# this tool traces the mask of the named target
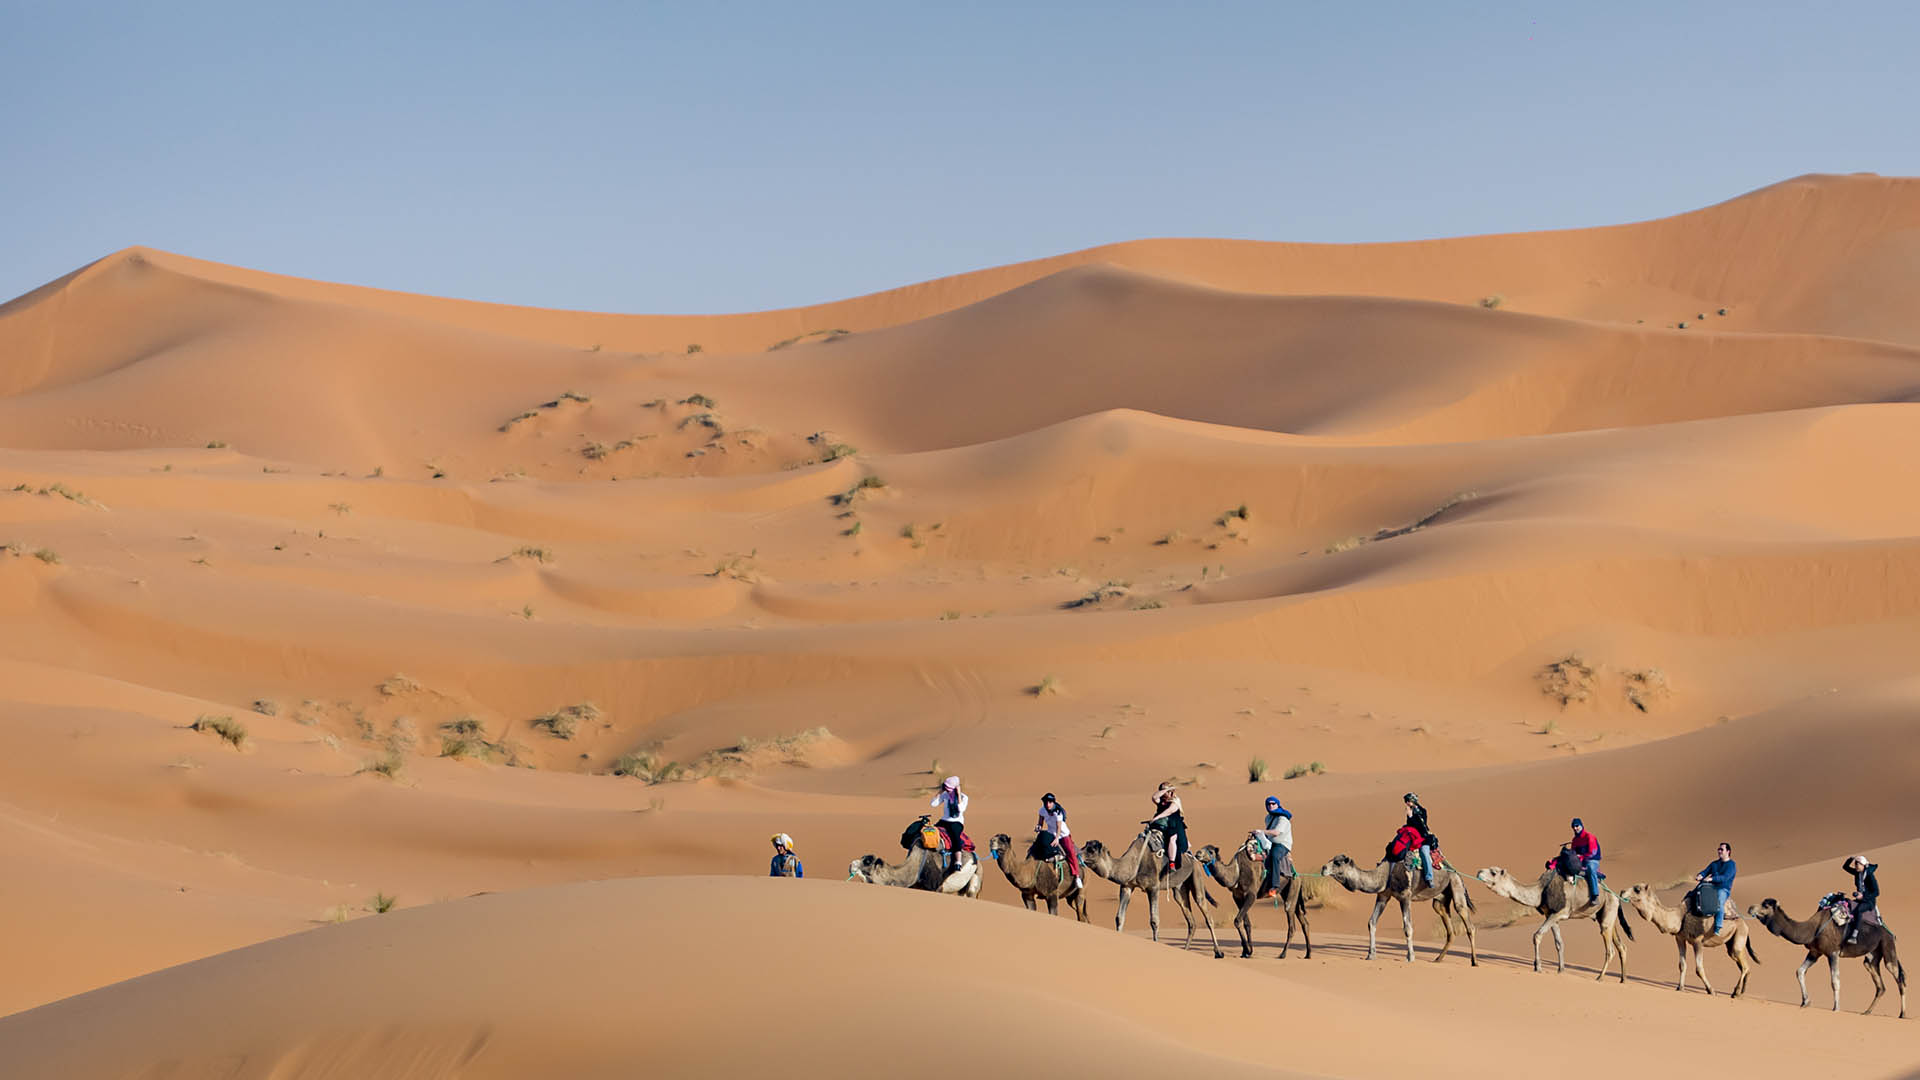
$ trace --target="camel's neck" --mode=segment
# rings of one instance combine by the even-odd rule
[[[1355,865],[1349,872],[1353,887],[1358,891],[1369,893],[1380,893],[1386,891],[1388,876],[1388,868],[1383,864],[1371,870],[1364,870]]]
[[[1539,884],[1528,886],[1512,878],[1507,878],[1492,890],[1512,900],[1529,907],[1540,908],[1544,902],[1544,888]]]
[[[1032,888],[1037,877],[1037,864],[1023,853],[1017,854],[1011,845],[1000,853],[998,860],[1009,881],[1021,888]]]
[[[1682,912],[1678,909],[1668,908],[1653,896],[1647,895],[1636,901],[1636,905],[1646,919],[1664,933],[1677,935],[1682,925]]]
[[[1767,923],[1769,930],[1790,942],[1804,946],[1814,942],[1824,921],[1816,917],[1803,922],[1795,920],[1776,906],[1772,917]]]
[[[912,885],[918,883],[924,873],[929,854],[926,849],[916,847],[909,854],[906,860],[897,869],[890,868],[892,880],[885,883],[892,885]]]

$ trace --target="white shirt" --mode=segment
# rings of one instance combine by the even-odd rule
[[[1057,838],[1062,838],[1070,836],[1070,831],[1063,812],[1057,810],[1049,811],[1043,807],[1039,813],[1037,824],[1043,829],[1051,833]]]
[[[1291,819],[1280,817],[1272,828],[1264,831],[1274,843],[1284,847],[1290,852],[1294,846],[1293,837],[1293,831]]]
[[[958,805],[958,812],[948,812],[946,808],[948,803],[947,793],[943,788],[933,799],[929,805],[942,810],[941,821],[949,820],[964,824],[964,816],[968,803],[968,797],[964,792],[958,793],[957,799]]]

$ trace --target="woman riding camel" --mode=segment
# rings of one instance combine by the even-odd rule
[[[1877,864],[1868,863],[1864,855],[1854,855],[1843,862],[1843,870],[1852,875],[1854,880],[1854,888],[1850,908],[1850,921],[1846,940],[1847,944],[1856,944],[1860,928],[1870,915],[1873,923],[1879,923],[1877,904],[1879,889],[1875,875]]]
[[[1143,823],[1150,829],[1159,829],[1164,837],[1168,869],[1178,869],[1180,857],[1186,853],[1188,847],[1186,826],[1182,812],[1181,802],[1172,782],[1168,781],[1160,784],[1154,795],[1155,814]]]
[[[1050,792],[1043,795],[1035,831],[1048,834],[1065,855],[1069,872],[1072,874],[1076,888],[1084,888],[1082,869],[1077,849],[1071,838],[1064,808],[1057,800],[1054,794]]]
[[[950,862],[957,862],[963,847],[964,817],[968,804],[968,796],[960,790],[960,779],[956,776],[950,776],[944,779],[942,787],[935,795],[929,805],[941,811],[936,825],[946,833],[950,841]]]

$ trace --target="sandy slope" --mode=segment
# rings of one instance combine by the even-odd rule
[[[760,970],[758,939],[721,929],[724,912],[779,904],[798,963],[830,968],[852,932],[1004,943],[1033,968],[970,967],[975,1028],[1038,1047],[1034,985],[1137,1070],[1203,1053],[1227,1070],[1277,1062],[1241,1047],[1250,966],[1316,1031],[1430,1031],[1463,1063],[1517,1009],[1550,1026],[1589,1017],[1634,1061],[1679,1061],[1701,1003],[1659,995],[1673,955],[1642,923],[1626,989],[1509,971],[1533,924],[1479,889],[1489,964],[1410,970],[1353,961],[1366,907],[1342,897],[1314,917],[1328,948],[1311,962],[1202,962],[1016,912],[849,895],[837,887],[664,880],[436,901],[614,877],[756,873],[771,831],[794,832],[815,875],[836,879],[858,853],[888,850],[936,777],[957,770],[975,796],[974,835],[1026,832],[1039,791],[1060,792],[1081,836],[1125,842],[1157,780],[1179,779],[1198,841],[1234,844],[1271,789],[1298,811],[1302,863],[1379,850],[1410,787],[1425,794],[1456,865],[1534,867],[1580,813],[1602,834],[1614,883],[1680,883],[1726,838],[1739,846],[1744,901],[1775,894],[1796,911],[1839,884],[1842,855],[1875,851],[1895,927],[1914,919],[1915,648],[1920,629],[1920,326],[1904,299],[1919,282],[1920,181],[1811,176],[1674,218],[1609,229],[1351,247],[1172,240],[1126,243],[796,311],[694,317],[538,312],[308,282],[131,248],[0,307],[0,796],[1,917],[18,928],[0,1003],[9,1012],[319,925],[320,930],[8,1021],[6,1049],[50,1055],[66,1023],[128,1032],[39,1067],[81,1076],[131,1068],[157,1000],[228,1000],[249,980],[366,979],[354,949],[410,948],[417,972],[470,965],[548,999],[535,1013],[395,986],[354,1005],[263,1009],[248,1044],[173,1030],[181,1062],[243,1054],[260,1075],[369,1075],[354,1055],[405,1047],[390,1075],[505,1075],[537,1056],[591,1074],[633,1050],[583,1021],[665,993],[716,1013],[653,1051],[666,1064],[717,1040],[750,1057],[755,1014],[717,1008]],[[1845,1052],[1882,1074],[1913,1044],[1900,1024],[1792,1014],[1758,1003],[1739,1009],[1738,1067],[1767,1076]],[[795,1013],[810,1072],[837,1069],[876,1033],[821,1004]],[[1141,991],[1108,992],[1133,964],[1155,965],[1193,1021],[1142,1034]],[[1576,652],[1594,669],[1587,698],[1562,705],[1541,692],[1544,666]],[[1755,997],[1797,1002],[1791,948],[1766,940]],[[1295,1071],[1370,1076],[1378,1065],[1305,1038]],[[570,957],[612,937],[633,955],[582,982]],[[635,751],[688,767],[669,784],[612,774]],[[904,1020],[898,993],[847,975],[845,999]],[[632,907],[711,930],[619,937]],[[243,747],[188,728],[199,715],[239,717]],[[562,739],[535,718],[591,701]],[[399,895],[402,914],[363,926],[374,893]],[[1575,965],[1599,960],[1590,931],[1569,935]],[[1863,1007],[1867,980],[1849,964],[1847,1002]],[[905,1054],[902,1022],[872,1046]]]
[[[14,1076],[163,1075],[171,1077],[390,1076],[711,1076],[763,1071],[899,1076],[936,1057],[1071,1076],[1154,1075],[1197,1069],[1214,1076],[1404,1075],[1405,1056],[1380,1046],[1383,1031],[1411,1044],[1425,1074],[1468,1077],[1542,1058],[1568,1076],[1721,1068],[1729,1044],[1770,1064],[1769,1076],[1812,1068],[1878,1076],[1910,1063],[1910,1044],[1861,1038],[1872,1021],[1813,1015],[1782,1025],[1783,1010],[1569,983],[1544,996],[1532,974],[1423,967],[1386,973],[1354,960],[1232,966],[995,905],[943,903],[900,891],[840,883],[681,878],[597,883],[478,898],[302,934],[148,976],[0,1021]],[[1565,1056],[1565,1036],[1599,1010],[1634,1036],[1610,1042],[1605,1054]],[[942,950],[934,936],[951,934],[991,946]]]

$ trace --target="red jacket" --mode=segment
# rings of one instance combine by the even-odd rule
[[[1387,854],[1389,858],[1399,858],[1419,848],[1425,843],[1425,839],[1420,831],[1411,825],[1403,825],[1397,832],[1393,840],[1388,847]]]
[[[1584,859],[1596,859],[1600,857],[1600,846],[1597,840],[1590,831],[1582,830],[1572,841],[1570,845],[1572,851]]]

